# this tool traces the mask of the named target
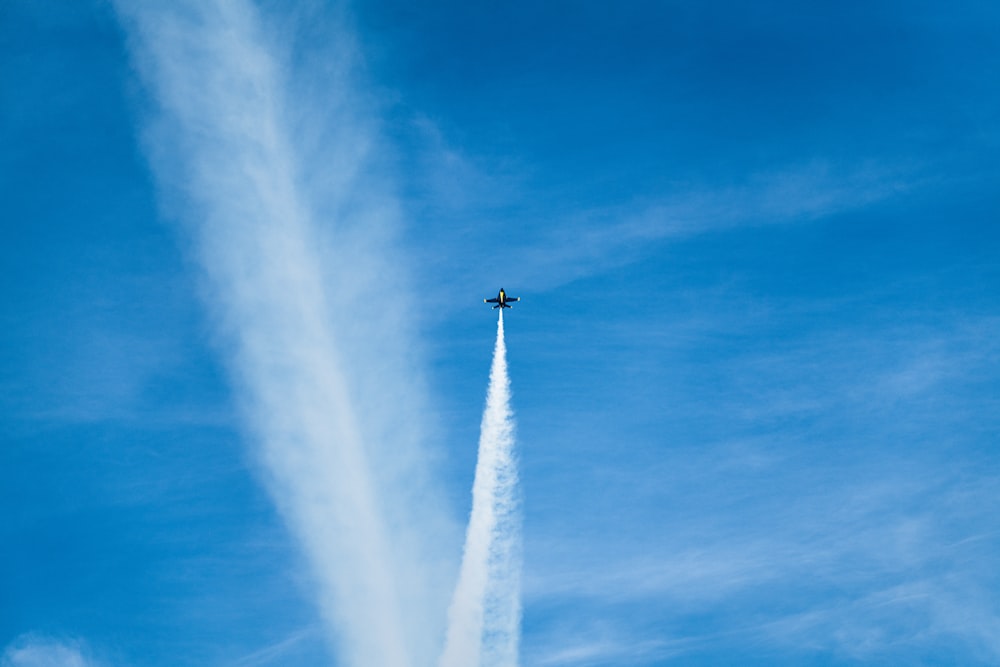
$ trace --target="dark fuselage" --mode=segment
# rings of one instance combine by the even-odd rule
[[[492,299],[484,299],[484,303],[494,303],[493,309],[511,308],[508,302],[515,302],[520,299],[517,297],[508,297],[503,288],[501,288],[496,298]]]

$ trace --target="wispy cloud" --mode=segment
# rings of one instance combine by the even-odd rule
[[[663,650],[731,655],[745,644],[788,655],[818,652],[851,660],[898,662],[892,656],[917,656],[944,644],[979,665],[997,660],[995,636],[1000,609],[990,594],[997,584],[992,555],[998,544],[995,456],[977,434],[996,427],[992,379],[999,358],[992,319],[917,308],[847,326],[824,327],[816,309],[842,312],[844,303],[794,304],[769,316],[735,323],[727,311],[711,322],[699,311],[696,336],[665,334],[659,327],[650,329],[649,356],[664,356],[666,347],[703,350],[717,331],[753,330],[724,360],[725,384],[706,389],[686,381],[682,355],[672,355],[671,378],[682,386],[650,401],[650,408],[670,413],[669,426],[621,443],[614,433],[587,454],[595,461],[580,467],[550,499],[560,518],[544,525],[528,522],[530,554],[525,585],[527,608],[564,610],[578,626],[549,647],[555,656],[608,648],[663,641]],[[584,520],[564,512],[565,495],[580,483],[601,493],[579,495]],[[536,617],[530,665],[553,634],[547,617]],[[611,618],[604,636],[581,628],[601,616]],[[531,494],[536,508],[550,500],[548,487]],[[719,435],[709,425],[724,414],[729,427]],[[617,620],[634,610],[644,627]],[[643,396],[648,387],[637,383],[629,395]],[[621,447],[630,448],[630,462],[619,462]],[[629,330],[612,333],[637,341]],[[624,658],[593,662],[628,664]],[[703,356],[693,362],[703,376]]]
[[[666,640],[644,640],[633,637],[584,638],[579,636],[574,638],[549,638],[533,658],[530,664],[544,667],[566,665],[580,666],[608,664],[649,664],[653,661],[662,660],[669,656],[683,651],[683,645],[691,643],[690,641],[671,642]]]
[[[29,634],[19,638],[6,647],[0,661],[1,667],[99,667],[99,663],[89,656],[82,642],[75,640],[58,640]]]
[[[248,654],[242,656],[229,663],[229,667],[262,667],[268,665],[284,664],[287,654],[292,651],[302,643],[316,635],[319,629],[315,627],[307,627],[294,632],[288,636],[272,644],[258,649]]]
[[[457,541],[427,469],[429,417],[410,320],[386,306],[405,279],[405,267],[393,245],[395,221],[391,190],[379,176],[372,150],[376,135],[349,75],[354,61],[350,32],[332,15],[301,16],[301,23],[264,16],[247,0],[220,0],[160,5],[118,4],[139,70],[156,100],[146,141],[167,209],[189,228],[205,275],[205,298],[220,335],[249,427],[258,444],[263,473],[275,500],[314,566],[318,599],[346,664],[393,666],[431,664],[443,635],[450,547]],[[297,40],[321,21],[327,38],[313,53]]]
[[[665,244],[682,242],[704,235],[791,224],[808,224],[833,215],[851,212],[905,195],[933,181],[925,166],[909,161],[860,160],[839,163],[822,157],[791,162],[713,182],[693,180],[673,182],[658,192],[632,196],[613,203],[562,202],[563,194],[547,192],[528,169],[509,164],[484,166],[449,143],[427,119],[415,121],[426,154],[406,177],[416,181],[408,206],[426,218],[421,235],[413,241],[427,253],[431,295],[446,305],[454,300],[448,292],[450,285],[493,283],[483,278],[503,275],[506,283],[528,285],[537,292],[555,289],[579,279],[639,261],[662,249]],[[440,247],[448,248],[455,263],[440,262]],[[498,238],[504,239],[502,256],[491,248]],[[485,260],[473,265],[464,260],[472,255]],[[475,220],[475,228],[458,234],[471,220]]]
[[[999,533],[974,532],[997,507],[990,490],[995,478],[957,485],[943,472],[912,480],[907,469],[896,479],[838,484],[825,491],[804,491],[785,508],[773,508],[758,498],[746,498],[747,510],[713,528],[720,518],[707,508],[694,523],[673,522],[658,526],[655,534],[640,540],[617,536],[615,550],[596,550],[570,568],[565,553],[575,548],[569,539],[560,535],[558,545],[537,544],[526,585],[528,605],[597,603],[600,608],[654,607],[668,627],[682,626],[686,618],[723,618],[719,624],[703,623],[703,632],[724,632],[716,641],[763,643],[793,651],[821,650],[858,659],[909,652],[951,641],[988,663],[1000,656],[995,639],[1000,609],[988,593],[997,580],[991,564]],[[681,636],[689,645],[672,643],[675,638],[649,628],[630,632],[628,643],[665,641],[663,649],[683,651],[699,640],[699,632]],[[572,638],[563,644],[567,651],[587,649],[594,635],[588,633],[588,641]],[[610,635],[625,633],[625,626],[608,628]],[[694,467],[709,468],[704,457]],[[702,483],[712,475],[702,471]],[[697,495],[686,502],[699,503]]]
[[[911,189],[919,180],[912,167],[894,168],[870,164],[835,167],[826,161],[819,160],[763,173],[750,174],[742,183],[725,186],[694,183],[675,184],[674,193],[660,198],[626,202],[616,206],[587,210],[561,222],[553,233],[534,240],[529,248],[515,249],[516,261],[531,272],[522,279],[543,289],[557,286],[596,271],[602,271],[642,258],[658,243],[684,240],[703,234],[743,228],[809,222],[837,213],[858,209]]]

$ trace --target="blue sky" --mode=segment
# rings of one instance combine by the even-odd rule
[[[4,293],[0,353],[0,665],[355,665],[384,629],[370,591],[382,566],[402,581],[400,643],[434,655],[459,558],[496,322],[480,301],[502,285],[523,299],[505,320],[524,500],[523,665],[988,665],[1000,662],[1000,452],[1000,236],[998,195],[1000,12],[992,3],[602,3],[258,3],[230,0],[156,7],[117,3],[13,0],[0,6],[0,176]],[[347,505],[384,513],[381,533],[361,519],[357,540],[343,538]],[[322,443],[356,441],[373,469],[360,482],[349,454]]]

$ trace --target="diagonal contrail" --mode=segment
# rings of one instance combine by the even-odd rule
[[[373,313],[370,304],[383,304],[403,280],[393,265],[390,216],[368,203],[387,199],[363,159],[370,130],[360,117],[350,81],[320,79],[325,85],[292,86],[303,51],[293,61],[262,11],[250,0],[177,0],[168,4],[119,1],[116,5],[140,73],[151,91],[158,112],[146,136],[152,164],[172,207],[187,222],[205,277],[207,302],[218,327],[235,386],[271,494],[311,564],[316,598],[326,617],[343,665],[358,667],[408,667],[431,664],[438,653],[448,589],[434,580],[436,558],[427,556],[440,534],[435,488],[425,480],[420,389],[406,360],[414,356],[406,330],[384,322],[392,313]],[[337,30],[332,41],[349,45],[349,33]],[[350,59],[342,53],[337,66],[349,69]],[[314,105],[324,108],[323,116],[305,113]],[[305,143],[303,135],[325,140]]]
[[[459,577],[450,609],[445,648],[440,661],[440,667],[514,667],[517,663],[521,609],[520,600],[521,524],[517,468],[514,453],[514,419],[510,404],[510,385],[507,368],[502,309],[501,309],[479,444],[478,459],[473,487],[473,501]]]

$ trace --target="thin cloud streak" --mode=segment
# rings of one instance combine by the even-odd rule
[[[581,207],[573,211],[518,206],[518,200],[551,199],[546,196],[535,197],[521,177],[489,177],[472,169],[456,150],[430,139],[426,163],[437,163],[438,169],[416,169],[423,191],[436,192],[447,188],[476,191],[478,201],[488,201],[485,210],[473,210],[457,204],[450,210],[428,212],[430,229],[423,252],[438,257],[441,240],[433,236],[434,221],[454,214],[456,224],[474,217],[479,220],[477,232],[456,242],[451,230],[442,242],[456,244],[452,254],[457,258],[479,253],[487,257],[482,265],[444,266],[450,273],[433,282],[432,287],[443,291],[434,298],[446,304],[454,301],[447,285],[490,283],[483,275],[504,275],[507,282],[531,286],[537,292],[552,291],[574,281],[631,264],[649,256],[657,248],[686,241],[707,234],[723,234],[745,229],[808,224],[831,216],[865,209],[921,188],[941,184],[926,174],[926,166],[910,162],[884,163],[863,160],[845,165],[818,158],[749,174],[728,185],[680,181],[661,194],[600,206]],[[494,234],[482,234],[483,226],[498,233],[512,227],[519,231],[506,242],[504,256],[492,258],[484,245]],[[497,201],[499,192],[507,193],[505,200]]]
[[[1000,626],[1000,610],[987,592],[995,577],[990,567],[997,534],[969,533],[968,525],[979,525],[978,517],[991,515],[996,478],[957,489],[947,480],[914,480],[902,478],[894,484],[861,484],[798,500],[797,506],[780,516],[780,526],[745,521],[746,526],[712,534],[712,542],[702,536],[699,550],[685,550],[686,536],[703,529],[711,517],[692,525],[677,523],[668,527],[673,536],[658,544],[637,541],[631,547],[632,556],[593,555],[591,561],[566,572],[564,553],[580,546],[563,539],[551,554],[538,547],[534,561],[548,564],[528,578],[525,592],[531,604],[578,604],[589,599],[616,605],[666,604],[671,619],[725,612],[728,604],[753,605],[758,623],[734,626],[728,631],[796,650],[819,645],[835,653],[864,658],[905,647],[917,651],[937,640],[958,640],[996,661],[996,628]],[[801,593],[812,590],[836,590],[835,601]],[[927,503],[948,514],[935,520],[922,509]],[[695,460],[694,467],[710,468],[704,461]]]
[[[659,660],[681,653],[686,646],[697,642],[697,639],[671,640],[643,640],[633,637],[625,638],[619,637],[594,639],[577,636],[571,639],[563,638],[554,641],[536,656],[532,664],[545,667],[564,665],[571,665],[582,667],[589,665],[634,664],[640,661]]]
[[[513,251],[518,263],[526,267],[523,281],[540,289],[551,289],[589,274],[628,264],[647,254],[652,244],[689,239],[700,235],[744,228],[810,222],[838,213],[860,209],[914,188],[921,181],[912,168],[892,168],[869,165],[837,170],[822,160],[772,172],[753,174],[743,184],[726,188],[708,188],[695,184],[677,188],[681,194],[650,202],[636,202],[588,211],[533,248]]]
[[[243,656],[230,663],[229,667],[260,667],[266,665],[276,664],[287,658],[287,654],[316,633],[317,627],[306,627],[271,645],[256,650],[249,654]]]
[[[366,206],[382,184],[366,177],[361,166],[372,129],[359,120],[348,78],[336,76],[326,123],[337,131],[298,126],[323,100],[292,96],[294,73],[282,68],[283,49],[262,30],[269,22],[244,0],[220,0],[158,7],[118,4],[139,69],[161,109],[149,133],[148,146],[158,180],[191,230],[206,277],[206,298],[217,321],[247,421],[256,440],[270,491],[314,568],[318,599],[345,664],[399,667],[431,663],[443,632],[444,600],[437,593],[447,526],[421,463],[421,401],[411,397],[422,389],[410,363],[393,363],[411,352],[407,328],[385,329],[385,318],[366,318],[368,303],[384,303],[400,279],[391,257],[392,215]],[[333,54],[341,75],[350,63],[350,36],[341,29],[340,51]],[[296,140],[308,134],[326,149],[303,150]],[[302,176],[323,169],[336,172],[322,182]]]

